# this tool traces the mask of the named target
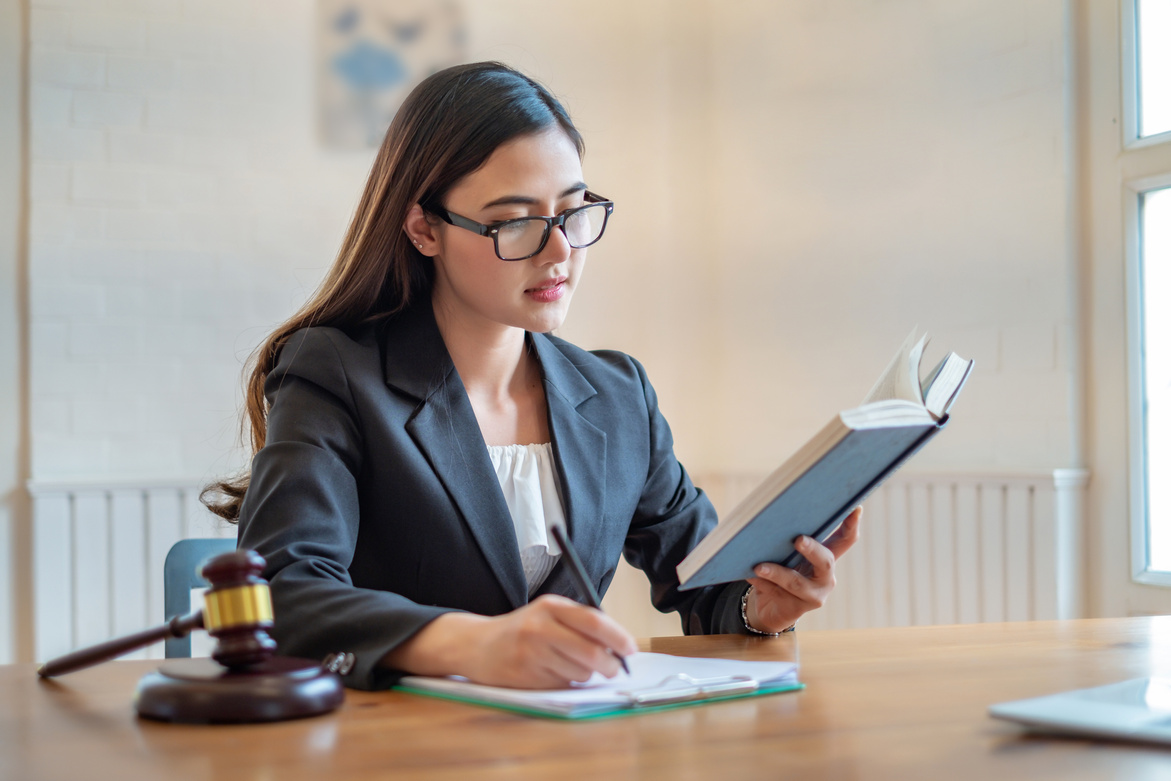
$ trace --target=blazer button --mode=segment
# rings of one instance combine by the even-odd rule
[[[355,662],[355,657],[352,653],[344,652],[336,652],[327,655],[322,662],[322,667],[327,670],[342,676],[346,675],[353,669]]]

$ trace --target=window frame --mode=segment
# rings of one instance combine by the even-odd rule
[[[1144,252],[1142,229],[1144,196],[1150,192],[1171,187],[1171,168],[1149,158],[1158,152],[1153,148],[1171,146],[1171,130],[1145,137],[1139,136],[1141,111],[1139,45],[1139,0],[1122,0],[1120,24],[1122,147],[1118,162],[1123,177],[1122,230],[1122,247],[1124,264],[1127,367],[1128,475],[1131,580],[1138,584],[1171,587],[1171,571],[1150,569],[1150,522],[1148,502],[1145,361],[1146,344],[1143,286]]]
[[[1146,345],[1143,276],[1144,267],[1142,226],[1144,197],[1147,193],[1171,187],[1171,171],[1164,173],[1126,181],[1123,209],[1123,234],[1126,270],[1127,361],[1128,387],[1130,527],[1131,531],[1131,573],[1133,581],[1148,585],[1171,586],[1171,571],[1150,569],[1149,513],[1147,488],[1145,351]]]
[[[1121,38],[1122,112],[1123,150],[1128,151],[1171,142],[1171,129],[1151,136],[1140,136],[1140,77],[1138,24],[1139,20],[1138,6],[1139,0],[1126,0],[1122,1]]]

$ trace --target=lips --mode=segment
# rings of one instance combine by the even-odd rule
[[[548,280],[542,284],[528,289],[526,292],[538,291],[551,289],[564,284],[567,280],[567,276],[559,276]]]
[[[536,301],[543,302],[552,302],[560,299],[565,294],[565,283],[568,277],[562,276],[548,280],[540,285],[525,290],[525,294]]]

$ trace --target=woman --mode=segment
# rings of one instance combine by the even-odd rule
[[[283,654],[320,658],[329,653],[354,654],[345,683],[358,688],[385,688],[401,674],[463,675],[477,682],[520,687],[554,687],[619,670],[615,655],[635,652],[634,638],[607,616],[570,598],[578,595],[550,534],[554,525],[565,525],[594,585],[604,594],[621,554],[648,574],[656,607],[680,612],[687,633],[780,632],[823,601],[833,586],[834,560],[856,539],[856,514],[826,546],[805,538],[796,546],[813,564],[810,576],[767,563],[750,582],[679,592],[674,567],[716,523],[715,511],[674,458],[670,433],[641,365],[619,352],[586,352],[547,334],[562,323],[583,270],[587,246],[600,239],[614,205],[586,189],[581,169],[582,139],[563,108],[541,85],[499,63],[478,63],[438,72],[412,91],[390,126],[337,259],[313,299],[261,346],[246,392],[255,455],[250,476],[211,488],[213,510],[240,523],[240,544],[265,556],[277,620],[274,633]]]

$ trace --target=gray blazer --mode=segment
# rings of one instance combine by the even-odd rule
[[[281,654],[319,659],[331,653],[352,653],[355,661],[344,682],[351,687],[369,689],[391,686],[400,675],[376,665],[383,656],[445,611],[460,610],[496,616],[526,604],[527,589],[511,519],[465,389],[442,340],[429,301],[384,322],[349,331],[317,326],[299,331],[284,346],[264,388],[270,405],[266,446],[255,456],[240,519],[239,544],[265,556],[274,605],[274,634]],[[606,592],[621,554],[649,576],[653,604],[661,611],[678,611],[687,634],[744,632],[738,608],[746,583],[679,592],[675,566],[717,522],[709,499],[695,487],[673,454],[671,433],[640,363],[619,352],[586,352],[558,338],[533,333],[528,337],[543,370],[552,442],[571,539],[599,593]],[[539,591],[581,599],[566,568],[559,561]]]

